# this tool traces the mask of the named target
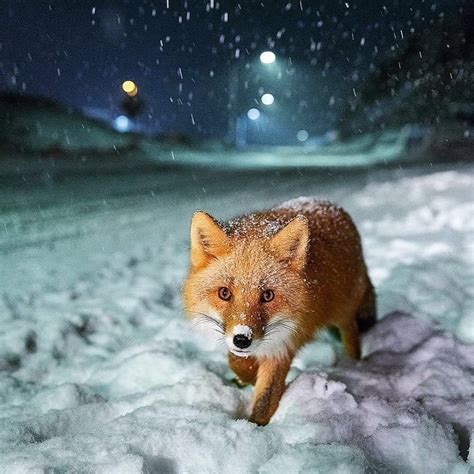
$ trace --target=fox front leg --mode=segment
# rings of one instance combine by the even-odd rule
[[[259,425],[266,425],[270,420],[277,409],[281,398],[285,390],[285,379],[291,364],[291,359],[273,359],[269,358],[260,362],[253,400],[253,405],[250,420]]]

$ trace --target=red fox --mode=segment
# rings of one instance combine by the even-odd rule
[[[322,328],[335,327],[339,330],[346,353],[356,359],[360,357],[359,331],[370,327],[376,320],[375,295],[364,260],[359,234],[349,215],[341,208],[331,203],[308,198],[297,198],[266,211],[246,215],[221,224],[205,212],[197,211],[191,220],[191,267],[183,288],[184,307],[188,318],[197,325],[205,325],[227,344],[230,369],[234,371],[240,383],[255,385],[250,421],[266,426],[276,410],[285,389],[285,379],[296,352]]]

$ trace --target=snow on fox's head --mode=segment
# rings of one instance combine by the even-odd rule
[[[238,356],[245,357],[253,356],[259,358],[284,355],[291,350],[298,335],[299,322],[306,305],[307,291],[302,272],[306,262],[306,256],[309,239],[309,230],[306,218],[299,216],[289,222],[264,222],[256,218],[252,221],[242,221],[242,225],[226,232],[209,214],[198,211],[193,216],[191,227],[191,268],[184,285],[184,304],[187,315],[197,327],[205,327],[220,340],[225,342],[229,351]],[[273,231],[267,231],[273,226]]]

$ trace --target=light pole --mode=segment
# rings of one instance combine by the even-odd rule
[[[243,126],[242,119],[246,122],[248,118],[256,121],[250,115],[242,116],[241,110],[242,106],[241,87],[241,63],[239,62],[232,66],[229,76],[229,100],[228,107],[229,111],[228,118],[228,133],[227,138],[228,142],[238,146],[246,141],[246,135],[247,125]],[[259,56],[260,61],[266,68],[276,62],[276,55],[271,51],[263,51]],[[272,105],[275,99],[272,93],[264,93],[260,99],[262,104],[267,106]],[[245,140],[241,139],[245,134]],[[257,109],[249,109],[254,110],[260,113]]]
[[[249,125],[250,123],[255,122],[261,117],[261,112],[256,108],[250,108],[246,114],[242,114],[238,115],[236,122],[235,131],[235,146],[238,148],[244,148],[248,145]]]

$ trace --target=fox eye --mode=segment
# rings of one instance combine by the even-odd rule
[[[219,298],[225,301],[229,301],[231,297],[231,292],[229,288],[225,287],[221,287],[220,289],[219,287],[218,294]]]
[[[261,293],[261,302],[263,303],[267,303],[273,300],[275,295],[273,291],[269,289],[266,290]]]

